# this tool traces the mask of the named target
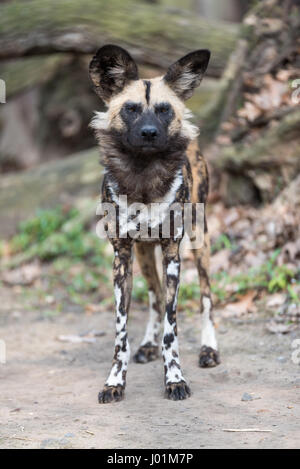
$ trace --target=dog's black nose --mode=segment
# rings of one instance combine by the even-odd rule
[[[146,125],[142,127],[141,132],[142,137],[148,140],[152,140],[156,138],[158,133],[157,129],[155,126],[151,125]]]

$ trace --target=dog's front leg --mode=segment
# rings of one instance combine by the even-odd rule
[[[127,333],[127,326],[128,312],[130,303],[132,286],[132,239],[121,239],[112,241],[115,256],[113,269],[116,312],[116,325],[115,348],[113,361],[111,371],[104,387],[103,391],[99,393],[99,403],[106,403],[114,401],[119,401],[123,399],[126,382],[126,375],[130,354],[130,350]]]
[[[165,381],[166,391],[166,397],[172,400],[181,400],[190,396],[190,390],[183,376],[179,359],[179,351],[177,335],[177,330],[176,311],[179,286],[180,269],[179,242],[167,239],[162,243],[164,275],[165,307],[164,330],[162,345],[162,351],[164,362]]]

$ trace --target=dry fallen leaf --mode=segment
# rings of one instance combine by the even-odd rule
[[[36,262],[30,264],[24,265],[19,268],[4,272],[2,275],[3,282],[9,285],[30,285],[39,277],[41,273],[41,269],[40,265]]]
[[[236,113],[241,117],[245,117],[249,122],[253,121],[258,118],[261,114],[262,113],[258,106],[248,101],[246,101],[243,108],[242,108]]]
[[[225,317],[241,316],[247,313],[254,312],[258,309],[254,303],[254,299],[256,295],[256,291],[249,291],[239,299],[239,301],[232,303],[227,304],[224,309],[222,314],[224,318]]]
[[[99,312],[100,309],[99,304],[95,304],[89,303],[90,304],[86,304],[85,308],[85,312],[88,314],[92,314],[96,312]]]

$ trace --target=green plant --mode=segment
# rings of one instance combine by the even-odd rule
[[[146,280],[141,276],[137,276],[133,278],[133,283],[132,296],[134,300],[142,302],[147,302],[148,296],[148,290]]]
[[[64,212],[60,206],[54,209],[44,210],[38,210],[35,217],[23,222],[21,222],[18,228],[19,233],[11,239],[11,246],[12,252],[16,252],[26,250],[32,243],[40,243],[46,239],[52,234],[57,232],[65,222],[76,216],[78,213],[76,209],[72,209]]]
[[[200,298],[200,291],[199,284],[195,282],[196,283],[182,284],[181,285],[179,291],[179,296],[178,301],[181,305],[188,301],[195,299]]]
[[[290,297],[292,301],[298,304],[300,303],[300,299],[297,292],[296,293],[290,283],[288,286],[287,284],[287,289]]]
[[[280,266],[275,266],[270,276],[270,279],[268,283],[268,289],[271,293],[275,292],[279,290],[283,290],[287,289],[290,285],[289,284],[294,275],[293,271],[291,269],[284,265]]]
[[[71,290],[76,292],[87,293],[98,289],[100,280],[100,275],[94,272],[85,271],[83,272],[78,274],[73,277],[72,281],[72,285],[69,287],[69,291]]]
[[[212,244],[211,249],[212,254],[213,254],[225,248],[226,249],[232,250],[233,248],[232,242],[230,240],[226,234],[222,234],[215,240],[216,241]]]
[[[10,243],[11,253],[16,254],[21,252],[30,253],[32,257],[36,257],[44,261],[54,260],[61,257],[77,259],[88,258],[92,265],[100,267],[107,266],[110,259],[104,252],[106,243],[88,230],[85,227],[80,221],[80,215],[77,209],[63,210],[62,207],[49,210],[38,210],[35,217],[21,223],[18,228],[18,233],[11,239]]]

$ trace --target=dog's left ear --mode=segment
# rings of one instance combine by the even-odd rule
[[[124,49],[118,46],[112,45],[106,45],[99,49],[90,63],[89,69],[90,77],[93,83],[96,93],[102,98],[105,103],[108,103],[113,96],[121,92],[123,89],[130,81],[138,79],[138,70],[136,64],[128,52]]]
[[[191,97],[195,88],[200,85],[200,83],[207,68],[210,57],[210,51],[205,49],[200,50],[188,54],[173,64],[169,67],[165,76],[164,75],[164,80],[180,99],[185,100]]]

